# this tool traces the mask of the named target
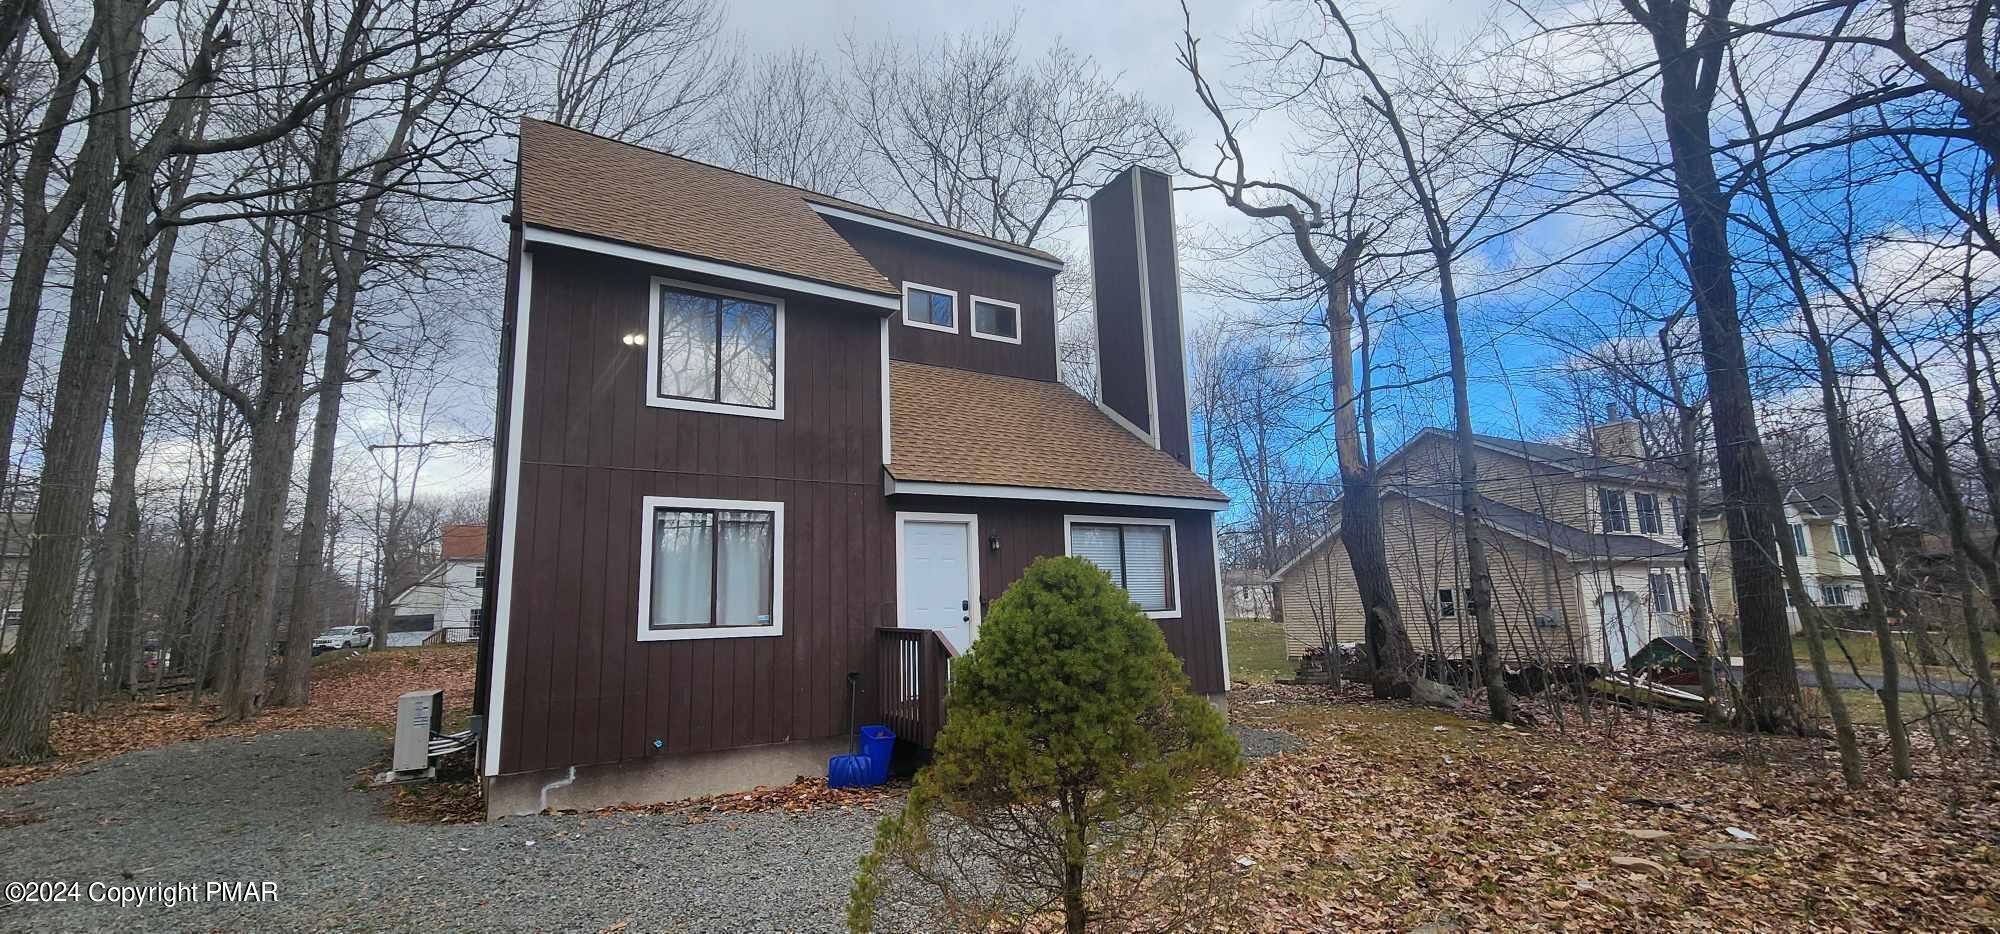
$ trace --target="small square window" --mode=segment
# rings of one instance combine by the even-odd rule
[[[958,294],[954,291],[912,283],[906,283],[904,289],[903,319],[905,324],[915,327],[957,333],[956,311]]]
[[[973,315],[972,330],[975,337],[1014,343],[1021,343],[1019,304],[975,296],[971,299]]]

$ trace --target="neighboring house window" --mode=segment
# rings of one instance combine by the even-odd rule
[[[484,606],[476,606],[469,609],[468,616],[468,627],[475,630],[479,629],[483,626],[484,618]]]
[[[1846,525],[1835,523],[1833,527],[1837,554],[1844,556],[1850,556],[1854,554],[1850,537]]]
[[[1442,588],[1437,591],[1438,609],[1440,618],[1455,618],[1457,613],[1456,598],[1455,591],[1450,588]]]
[[[1649,572],[1649,587],[1654,611],[1664,613],[1675,612],[1678,608],[1674,585],[1674,578],[1670,572]]]
[[[1684,511],[1684,500],[1679,496],[1675,495],[1669,497],[1672,520],[1677,531],[1683,523]]]
[[[1171,520],[1154,520],[1072,517],[1068,522],[1069,554],[1087,559],[1105,571],[1115,583],[1124,588],[1138,606],[1154,618],[1179,615],[1178,587],[1173,526]]]
[[[972,316],[972,333],[976,337],[1015,343],[1021,343],[1020,320],[1020,306],[1015,303],[974,296],[971,298]]]
[[[1803,557],[1808,556],[1810,552],[1807,543],[1807,531],[1803,524],[1791,524],[1795,556]]]
[[[905,325],[955,333],[957,329],[956,313],[957,293],[953,291],[906,282],[904,288],[903,318]]]
[[[1640,532],[1647,534],[1660,534],[1663,530],[1657,495],[1645,493],[1635,493],[1634,498],[1638,515]]]
[[[483,565],[474,566],[474,586],[483,588],[487,581],[486,567]]]
[[[1602,527],[1605,532],[1625,532],[1629,530],[1629,519],[1623,490],[1599,489],[1600,509],[1602,516]]]
[[[641,561],[639,636],[641,640],[689,639],[778,635],[782,630],[783,503],[646,497],[643,516],[645,560]]]
[[[651,341],[652,367],[649,373],[649,404],[662,407],[781,418],[783,393],[784,311],[780,300],[655,278]]]
[[[1847,606],[1847,585],[1829,584],[1821,584],[1822,603],[1829,606]]]

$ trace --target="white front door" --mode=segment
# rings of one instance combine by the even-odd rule
[[[1647,643],[1651,637],[1648,631],[1649,615],[1642,608],[1638,597],[1633,591],[1619,590],[1614,592],[1601,594],[1598,601],[1601,625],[1609,666],[1614,669],[1623,669],[1628,659]]]
[[[976,599],[972,549],[975,538],[976,517],[930,516],[919,518],[907,515],[900,517],[901,561],[899,572],[901,583],[900,626],[937,630],[960,654],[967,650],[975,637]]]

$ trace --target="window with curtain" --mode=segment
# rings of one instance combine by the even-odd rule
[[[1606,532],[1628,532],[1630,527],[1624,491],[1599,488],[1599,494],[1602,529]]]
[[[644,629],[656,633],[680,633],[696,638],[704,631],[775,629],[779,625],[776,588],[781,520],[779,511],[658,498],[649,501],[649,549],[646,581]]]
[[[776,409],[778,400],[778,354],[779,310],[774,303],[721,293],[707,293],[661,282],[658,297],[658,316],[653,354],[656,367],[655,397],[663,401],[681,400],[750,409]]]
[[[906,283],[904,289],[904,320],[906,324],[933,329],[957,332],[956,314],[957,293],[947,290]]]
[[[1657,495],[1645,493],[1635,493],[1634,497],[1641,532],[1647,534],[1661,534],[1663,530],[1662,518]]]
[[[1177,584],[1173,576],[1173,537],[1170,525],[1093,521],[1072,523],[1070,527],[1070,555],[1087,559],[1105,571],[1115,583],[1124,588],[1141,609],[1149,613],[1169,613],[1178,610]]]

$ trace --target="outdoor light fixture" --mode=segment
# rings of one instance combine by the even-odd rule
[[[1000,550],[1000,539],[996,534],[989,536],[988,544],[990,552],[998,553]]]
[[[647,337],[642,333],[629,333],[621,336],[621,342],[626,345],[635,347],[644,346]]]

